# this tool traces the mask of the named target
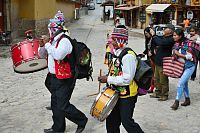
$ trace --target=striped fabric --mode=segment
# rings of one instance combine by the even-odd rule
[[[183,72],[184,68],[184,66],[185,62],[180,60],[177,60],[173,57],[164,57],[163,60],[163,74],[164,74],[169,77],[176,78],[180,78]]]
[[[126,40],[128,40],[128,30],[123,28],[114,28],[112,35],[112,38],[120,38]]]
[[[187,40],[184,42],[187,43],[188,47],[188,50],[192,51],[192,47],[193,48],[197,50],[199,50],[199,44],[195,43],[191,42],[193,41]],[[179,49],[180,47],[184,47],[184,43],[182,42],[181,44],[177,43],[175,43],[174,47],[175,47]]]

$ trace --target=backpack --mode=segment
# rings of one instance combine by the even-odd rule
[[[135,75],[134,79],[140,89],[147,90],[148,90],[151,85],[151,81],[153,72],[152,69],[145,61],[141,60],[141,57],[137,56],[137,54],[130,48],[125,48],[120,54],[117,58],[119,59],[120,64],[122,64],[122,59],[124,55],[128,54],[128,51],[133,51],[135,53],[137,61],[138,61]]]
[[[64,59],[64,61],[66,61],[70,63],[70,67],[73,75],[74,75],[74,79],[81,79],[86,78],[87,82],[88,81],[90,77],[93,81],[92,74],[93,70],[92,63],[91,59],[92,55],[89,48],[88,49],[87,45],[82,42],[78,42],[76,39],[72,39],[68,36],[65,34],[63,34],[58,41],[58,42],[63,38],[68,38],[71,43],[73,48],[72,51],[72,56],[69,58],[67,55]]]

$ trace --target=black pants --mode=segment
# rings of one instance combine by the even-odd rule
[[[52,129],[56,132],[64,132],[65,130],[66,123],[65,122],[65,117],[71,121],[75,123],[80,126],[84,126],[87,118],[84,113],[83,113],[76,108],[75,106],[70,103],[70,99],[74,88],[75,84],[73,81],[73,78],[69,79],[57,79],[55,75],[51,75],[50,82],[51,98],[51,105],[53,114],[52,119],[53,117],[53,124]]]
[[[106,125],[107,133],[120,133],[120,128],[121,122],[122,124],[128,133],[144,133],[141,128],[134,120],[132,117],[133,117],[134,107],[135,109],[135,104],[137,101],[137,96],[133,97],[125,98],[119,98],[119,99],[116,105],[109,116],[107,117],[106,121]]]
[[[45,80],[45,85],[47,89],[48,89],[51,94],[52,92],[52,91],[50,87],[51,83],[50,80],[51,82],[51,75],[52,74],[48,73]]]

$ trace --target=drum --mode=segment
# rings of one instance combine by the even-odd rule
[[[13,67],[15,72],[24,73],[29,72],[33,72],[39,70],[40,70],[47,67],[47,60],[45,59],[40,58],[38,54],[39,42],[39,40],[37,39],[32,39],[30,40],[28,39],[26,40],[13,45],[11,48],[11,55],[13,62]]]
[[[110,88],[104,88],[102,92],[98,94],[98,95],[95,100],[91,108],[90,113],[93,117],[97,118],[101,122],[105,120],[111,112],[114,107],[116,104],[118,100],[119,96],[118,92]]]

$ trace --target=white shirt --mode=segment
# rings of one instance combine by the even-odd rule
[[[122,64],[124,64],[120,67],[122,67],[122,73],[124,73],[120,76],[108,76],[107,80],[108,84],[112,84],[118,86],[124,86],[129,85],[132,81],[135,75],[136,69],[136,65],[137,61],[136,56],[134,56],[131,54],[126,54],[122,59]],[[114,54],[118,56],[119,56],[119,55],[122,51],[124,49],[118,49]]]
[[[62,60],[64,59],[66,55],[70,54],[72,51],[72,45],[68,38],[62,38],[59,43],[57,49],[56,46],[57,42],[59,38],[60,38],[62,34],[66,34],[63,32],[59,34],[53,39],[52,44],[48,42],[48,43],[45,44],[45,47],[40,47],[39,50],[39,55],[41,58],[45,58],[48,53],[48,67],[49,71],[51,74],[55,74],[55,64],[54,60]]]
[[[189,33],[186,38],[192,41],[196,41],[199,36],[200,35],[195,34],[194,36],[191,36]]]
[[[196,43],[200,45],[200,36],[199,36],[196,41]]]

